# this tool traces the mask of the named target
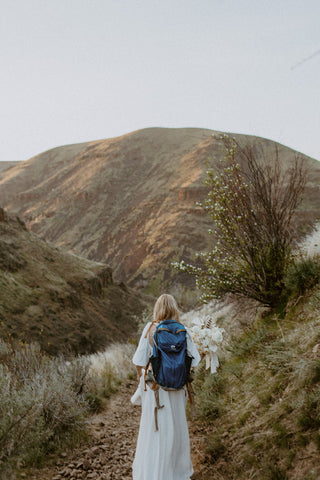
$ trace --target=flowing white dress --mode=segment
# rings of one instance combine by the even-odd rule
[[[133,467],[133,480],[189,480],[193,472],[190,454],[190,448],[189,435],[185,409],[187,401],[187,393],[185,388],[177,391],[167,391],[159,388],[160,405],[165,406],[158,410],[158,431],[155,427],[154,409],[156,405],[154,392],[148,386],[145,392],[144,387],[144,380],[142,375],[138,389],[138,393],[141,398],[142,411],[138,438]],[[152,348],[149,342],[149,336],[145,337],[150,325],[150,321],[145,327],[133,358],[133,364],[140,366],[146,366],[152,353]],[[191,366],[196,366],[200,361],[200,356],[187,327],[187,351],[193,358]]]

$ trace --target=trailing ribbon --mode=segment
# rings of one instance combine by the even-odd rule
[[[219,362],[217,354],[214,352],[210,351],[208,354],[207,352],[205,356],[206,364],[206,369],[211,369],[211,373],[215,373],[217,369],[219,366]]]

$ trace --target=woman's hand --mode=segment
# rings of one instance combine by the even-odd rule
[[[137,374],[137,380],[139,384],[140,380],[140,379],[142,375],[142,371],[143,367],[139,366],[136,366]]]

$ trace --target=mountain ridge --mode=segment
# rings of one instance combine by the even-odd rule
[[[106,262],[111,265],[116,279],[138,288],[145,288],[155,295],[160,289],[178,282],[189,282],[182,274],[173,273],[170,264],[181,259],[194,260],[196,252],[207,249],[210,241],[207,234],[211,221],[195,203],[205,200],[208,191],[203,183],[208,160],[222,154],[215,135],[221,133],[215,130],[193,128],[171,129],[158,127],[135,131],[118,137],[58,147],[42,153],[0,174],[0,203],[12,213],[20,216],[32,231],[62,247],[93,260]],[[301,216],[313,222],[319,210],[320,162],[302,155],[313,172],[307,190],[306,200],[301,209]],[[286,169],[298,152],[267,139],[232,133],[241,146],[256,143],[262,154],[269,155],[278,147],[279,157]]]

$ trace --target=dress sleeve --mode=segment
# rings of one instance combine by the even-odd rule
[[[187,333],[187,352],[193,359],[191,365],[191,367],[194,367],[198,365],[201,360],[201,358],[196,346],[194,342],[190,331],[189,328],[186,327]]]
[[[147,364],[149,360],[150,355],[149,340],[148,335],[146,338],[146,334],[152,322],[148,322],[144,329],[140,338],[138,346],[132,360],[134,364],[138,366],[145,367]]]

